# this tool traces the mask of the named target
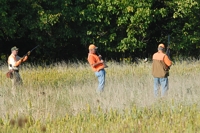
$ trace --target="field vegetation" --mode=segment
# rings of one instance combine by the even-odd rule
[[[51,133],[62,132],[71,133],[80,132],[95,133],[112,133],[133,132],[137,133],[152,132],[200,132],[200,112],[199,108],[200,94],[200,84],[199,80],[200,74],[200,62],[191,60],[177,62],[171,67],[169,81],[170,88],[166,97],[162,98],[155,98],[153,94],[153,78],[151,74],[151,62],[141,62],[137,64],[131,63],[126,63],[108,62],[108,67],[106,70],[106,84],[105,91],[100,94],[96,93],[97,84],[97,80],[94,74],[88,64],[83,62],[75,63],[67,63],[63,62],[49,65],[45,65],[23,64],[20,71],[23,82],[23,86],[18,87],[14,93],[11,89],[11,81],[6,78],[7,66],[5,65],[1,66],[0,77],[1,77],[0,92],[0,132],[7,133],[16,132],[20,133],[27,132],[46,132]]]

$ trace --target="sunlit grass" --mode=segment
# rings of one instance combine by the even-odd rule
[[[153,78],[151,74],[151,63],[128,64],[124,63],[108,62],[109,67],[106,70],[106,82],[105,91],[100,95],[96,93],[97,84],[97,80],[93,72],[87,63],[60,63],[49,65],[38,66],[26,64],[23,64],[20,72],[23,80],[24,85],[18,89],[14,97],[11,92],[11,84],[10,80],[6,78],[5,73],[8,71],[6,65],[1,68],[0,77],[1,75],[0,98],[0,132],[43,132],[109,132],[194,132],[198,132],[200,129],[199,109],[200,93],[199,89],[200,85],[199,79],[200,75],[200,61],[183,61],[175,64],[171,67],[169,81],[170,88],[168,92],[168,96],[162,99],[153,97]]]

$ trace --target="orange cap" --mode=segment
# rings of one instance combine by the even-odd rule
[[[92,43],[89,47],[89,49],[97,49],[99,47],[97,47],[93,44]]]
[[[164,43],[163,45],[162,43],[158,45],[158,49],[160,47],[165,48]]]

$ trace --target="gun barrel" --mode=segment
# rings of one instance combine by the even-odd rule
[[[40,45],[37,45],[37,46],[30,50],[30,53],[38,47]],[[28,52],[21,58],[25,58],[26,55],[27,57],[29,50]]]
[[[35,47],[31,50],[29,51],[31,52],[39,46],[38,44],[36,47]]]
[[[166,53],[166,54],[169,58],[170,60],[170,35],[168,35],[168,47]]]

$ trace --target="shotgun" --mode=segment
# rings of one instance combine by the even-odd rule
[[[39,45],[38,45],[32,49],[25,54],[21,59],[23,59],[25,56],[30,55],[31,52],[36,49]]]
[[[168,44],[166,52],[166,54],[169,58],[171,61],[170,54],[170,35],[168,35]]]
[[[101,55],[96,48],[96,54],[99,56],[100,60],[103,60]],[[104,63],[105,68],[109,67],[105,64],[105,63],[104,61],[103,65]]]

